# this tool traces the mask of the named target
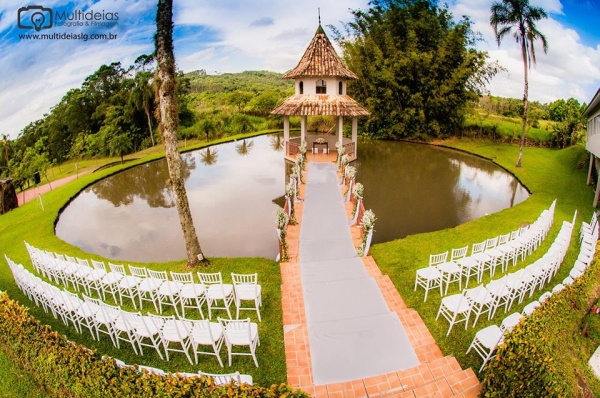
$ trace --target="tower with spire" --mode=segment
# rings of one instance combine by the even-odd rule
[[[295,93],[270,112],[274,114],[283,115],[284,121],[284,138],[286,150],[286,157],[295,154],[301,140],[307,140],[307,117],[317,115],[333,115],[338,117],[337,129],[336,133],[339,144],[344,146],[351,160],[356,159],[357,149],[357,120],[358,116],[370,115],[368,111],[346,94],[347,80],[359,78],[343,64],[321,25],[319,16],[319,25],[313,38],[296,67],[283,75],[284,78],[295,80]],[[294,139],[290,140],[289,133],[289,116],[301,116],[301,135],[300,140]],[[343,125],[344,117],[352,117],[352,139],[343,138]],[[309,149],[313,142],[307,141]]]

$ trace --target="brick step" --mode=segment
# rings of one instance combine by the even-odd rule
[[[424,363],[414,368],[405,370],[397,373],[400,380],[401,385],[388,390],[384,389],[377,391],[372,390],[368,395],[369,398],[392,397],[408,397],[412,398],[431,397],[477,397],[481,387],[477,378],[471,369],[463,370],[453,356],[441,357],[429,363]]]

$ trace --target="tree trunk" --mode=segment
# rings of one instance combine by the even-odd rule
[[[144,101],[144,108],[147,119],[148,126],[149,128],[149,132],[151,139],[152,146],[154,147],[155,144],[153,134],[152,128],[151,117],[149,110],[149,105],[147,100],[145,98]]]
[[[528,107],[528,68],[527,55],[525,45],[525,38],[523,38],[522,45],[522,53],[524,68],[524,85],[523,106],[522,127],[521,140],[519,150],[519,154],[517,162],[516,167],[521,167],[522,163],[523,152],[525,140],[525,136],[527,127]]]
[[[201,262],[207,265],[208,261],[204,257],[194,227],[182,174],[181,160],[178,148],[177,134],[179,126],[178,111],[178,105],[176,93],[176,76],[172,34],[173,30],[172,16],[173,0],[159,0],[157,12],[156,56],[157,62],[157,94],[163,141],[172,188],[185,242],[187,254],[187,262],[189,267],[197,266]]]

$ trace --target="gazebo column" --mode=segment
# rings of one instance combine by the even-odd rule
[[[357,118],[355,115],[352,119],[352,141],[354,144],[354,155],[356,159],[357,157]]]
[[[589,185],[590,185],[591,181],[593,167],[594,157],[594,156],[590,151],[589,167],[587,180],[586,184]]]
[[[307,117],[306,115],[302,115],[301,118],[301,142],[306,140],[307,121]]]
[[[338,118],[338,140],[340,147],[343,146],[343,116],[340,115]]]
[[[283,121],[284,119],[284,142],[287,144],[289,141],[290,130],[289,127],[289,117],[288,115],[284,115]]]

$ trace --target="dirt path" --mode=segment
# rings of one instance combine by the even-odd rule
[[[39,195],[42,195],[50,191],[50,184],[53,190],[68,183],[78,178],[77,174],[53,181],[49,184],[40,185],[36,188],[31,188],[23,192],[17,193],[19,207],[20,206],[39,197]],[[82,176],[83,174],[78,175]]]

